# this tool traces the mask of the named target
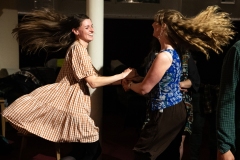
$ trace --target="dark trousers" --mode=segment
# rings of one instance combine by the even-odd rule
[[[179,160],[180,156],[179,149],[181,143],[183,130],[185,126],[186,122],[186,108],[184,103],[181,102],[173,106],[164,109],[162,113],[158,111],[148,111],[149,115],[147,117],[148,120],[142,131],[139,139],[134,148],[135,157],[133,158],[136,160]]]
[[[180,132],[177,136],[171,143],[168,147],[161,155],[156,158],[156,160],[178,160],[180,158],[180,154],[178,150],[180,146],[180,144],[182,140],[182,132]]]
[[[164,151],[164,152],[160,153],[162,154],[160,155],[155,159],[158,160],[179,160],[180,157],[179,148],[182,138],[182,130],[176,137]],[[136,152],[135,150],[134,154],[135,154],[134,160],[150,160],[150,154],[148,153]]]
[[[101,152],[101,147],[99,141],[95,141],[97,142],[89,143],[73,143],[73,149],[71,153],[69,155],[73,157],[77,160],[98,160],[96,159],[100,156]]]
[[[210,157],[205,157],[206,160],[216,160],[217,147],[216,134],[216,122],[215,118],[216,118],[215,112],[207,114],[204,114],[203,108],[200,103],[201,99],[201,97],[200,93],[194,93],[193,96],[193,102],[192,100],[193,106],[193,116],[192,133],[190,137],[189,146],[190,144],[190,160],[199,160],[200,158],[200,154],[202,142],[203,134],[205,125],[206,123],[207,128],[208,142],[207,146],[209,147],[210,155]],[[205,156],[207,155],[202,155]]]

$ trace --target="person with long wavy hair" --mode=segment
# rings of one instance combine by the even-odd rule
[[[61,160],[95,160],[99,157],[101,150],[99,139],[99,129],[95,124],[92,118],[90,117],[91,107],[89,87],[95,88],[111,84],[124,78],[132,74],[132,69],[128,68],[121,73],[108,77],[99,75],[92,63],[87,50],[88,45],[93,39],[94,30],[92,22],[88,16],[84,14],[77,14],[72,16],[68,16],[57,13],[52,10],[45,9],[34,11],[26,15],[16,28],[13,30],[13,34],[16,35],[23,50],[30,54],[39,53],[42,49],[49,53],[56,53],[67,50],[64,62],[55,83],[46,85],[38,88],[30,93],[20,97],[4,110],[2,114],[17,130],[24,134],[33,134],[53,142],[71,142],[74,144],[73,151],[67,156]]]
[[[182,95],[179,87],[182,69],[179,49],[203,52],[209,59],[209,51],[212,50],[217,53],[221,53],[222,51],[221,47],[228,44],[230,39],[232,39],[235,33],[233,27],[231,19],[228,13],[222,11],[219,6],[209,6],[195,17],[189,18],[182,15],[179,11],[168,9],[159,10],[154,16],[153,29],[153,36],[157,38],[160,44],[161,48],[158,54],[149,62],[150,64],[146,75],[142,81],[138,83],[131,81],[123,80],[123,86],[126,91],[131,90],[142,95],[148,95],[148,103],[147,116],[138,141],[134,147],[135,159],[140,160],[156,159],[163,160],[169,159],[174,160],[179,160],[180,158],[179,149],[182,137],[183,130],[185,126],[187,117],[186,108],[183,102]]]

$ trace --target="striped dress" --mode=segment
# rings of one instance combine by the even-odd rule
[[[82,46],[79,41],[75,41],[68,50],[65,60],[55,83],[46,85],[36,89],[29,94],[24,95],[13,102],[9,107],[4,110],[2,114],[6,119],[10,121],[13,126],[22,133],[25,134],[31,133],[53,142],[80,142],[84,143],[97,141],[99,138],[99,128],[95,126],[94,121],[90,118],[91,106],[89,89],[84,78],[93,75],[98,75],[92,64],[91,59],[87,51],[87,49]]]

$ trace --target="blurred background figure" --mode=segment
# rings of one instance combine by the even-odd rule
[[[217,112],[217,135],[218,149],[217,156],[218,160],[240,160],[240,107],[239,109],[240,103],[240,41],[238,37],[236,42],[228,51],[225,57],[224,62],[222,68],[222,74],[220,84],[220,92],[218,101]]]

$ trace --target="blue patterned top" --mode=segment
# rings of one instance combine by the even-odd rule
[[[172,55],[173,61],[171,65],[167,71],[165,73],[162,78],[157,85],[154,86],[154,87],[149,94],[149,101],[151,104],[151,109],[152,111],[159,110],[172,106],[182,101],[182,95],[180,91],[180,86],[179,86],[182,68],[181,65],[181,61],[178,54],[176,50],[170,49],[166,49],[168,50],[162,50],[162,52],[165,51],[169,52]],[[153,59],[150,63],[152,64],[153,63]]]

